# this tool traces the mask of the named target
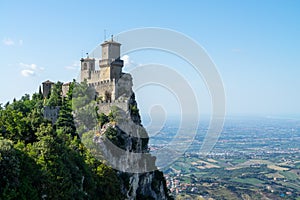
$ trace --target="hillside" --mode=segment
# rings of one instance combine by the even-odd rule
[[[87,127],[79,121],[74,119],[72,112],[76,103],[73,93],[80,92],[87,94],[90,89],[86,83],[79,84],[73,80],[66,95],[62,96],[62,82],[54,84],[49,95],[44,98],[41,91],[30,96],[26,94],[20,99],[0,106],[0,199],[170,199],[162,172],[156,170],[143,173],[136,173],[116,170],[105,164],[106,160],[101,160],[105,155],[100,152],[92,152],[93,148],[87,147],[88,144],[93,145],[98,144],[94,132],[89,131]],[[138,152],[148,151],[148,139],[138,139],[129,137],[127,133],[122,130],[116,121],[117,113],[115,107],[111,107],[111,111],[107,114],[99,112],[93,112],[96,116],[96,126],[101,127],[102,136],[122,149]],[[133,95],[129,104],[131,110],[126,119],[141,127],[137,106]],[[46,108],[57,108],[57,119],[53,120],[46,119],[44,116]],[[119,119],[126,116],[118,115]],[[82,101],[77,101],[79,107]],[[83,99],[87,96],[79,96]],[[94,98],[93,102],[98,102]],[[84,117],[80,119],[89,119]]]

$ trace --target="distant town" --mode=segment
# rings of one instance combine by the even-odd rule
[[[163,170],[167,181],[167,185],[173,195],[180,199],[278,199],[299,199],[300,193],[300,121],[291,119],[257,118],[259,119],[230,119],[226,121],[222,134],[212,152],[206,157],[201,156],[199,150],[203,140],[207,127],[208,122],[200,124],[196,138],[187,152],[169,167]],[[168,142],[167,138],[171,139],[177,123],[169,124],[162,131],[163,133],[151,139],[150,140],[152,150],[158,149]]]

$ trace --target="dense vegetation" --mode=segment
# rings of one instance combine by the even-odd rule
[[[71,84],[69,92],[66,97],[62,97],[61,92],[61,83],[57,82],[54,86],[48,98],[44,99],[41,92],[33,94],[32,97],[25,95],[20,99],[0,106],[0,199],[122,199],[120,188],[120,182],[116,171],[108,167],[93,157],[91,152],[82,144],[75,127],[74,120],[72,115],[72,95],[75,83]],[[44,106],[60,106],[59,116],[55,124],[43,118],[43,110]],[[73,104],[80,104],[90,100],[86,96],[82,95],[82,99],[73,102]],[[103,115],[98,117],[100,124],[103,125],[108,119]],[[86,85],[85,84],[77,90],[87,93]]]

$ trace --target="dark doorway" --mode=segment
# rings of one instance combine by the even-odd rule
[[[105,91],[105,101],[107,102],[111,102],[111,93],[107,91]]]

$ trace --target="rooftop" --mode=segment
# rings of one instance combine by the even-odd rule
[[[52,82],[49,80],[45,81],[41,83],[47,83],[54,84],[54,82]]]
[[[106,41],[108,40],[106,40],[100,45],[103,46],[107,44],[115,44],[120,46],[121,44],[113,40],[113,35],[112,35],[110,40]]]

